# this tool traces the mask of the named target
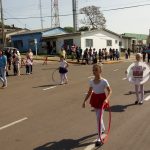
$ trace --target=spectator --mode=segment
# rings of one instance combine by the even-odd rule
[[[8,77],[8,70],[11,70],[11,66],[12,56],[11,50],[8,48],[5,52],[5,54],[7,58],[7,69],[6,74]]]
[[[29,56],[27,56],[26,61],[26,74],[31,74],[31,70],[32,62]]]
[[[13,51],[13,63],[12,61],[13,65],[13,69],[14,75],[19,75],[20,74],[19,69],[19,58],[17,54],[17,50],[15,48]]]
[[[3,52],[0,48],[0,79],[2,82],[3,83],[2,88],[6,88],[7,86],[7,80],[6,76],[7,62],[7,58],[4,54],[3,56]]]
[[[33,70],[33,53],[31,49],[30,48],[26,56],[28,60],[29,58],[31,61],[32,62],[30,67],[31,67],[30,73],[32,74]]]

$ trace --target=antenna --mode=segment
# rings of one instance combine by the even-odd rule
[[[51,28],[53,28],[60,27],[59,14],[58,1],[59,0],[51,0]]]

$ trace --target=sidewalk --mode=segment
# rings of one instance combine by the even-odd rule
[[[36,57],[35,55],[34,60],[39,60],[44,61],[42,62],[46,64],[48,61],[59,61],[60,60],[58,56],[51,56],[46,58],[46,56],[37,56],[37,59]],[[130,55],[132,56],[128,59],[125,59],[125,57],[121,57],[118,61],[116,60],[111,60],[110,62],[109,58],[107,61],[103,61],[102,64],[111,64],[118,63],[122,62],[126,60],[134,60],[135,58],[135,56],[134,55]],[[68,63],[77,64],[82,64],[83,64],[81,60],[80,61],[79,63],[78,63],[76,59],[72,60],[73,59],[66,59]]]
[[[58,61],[61,59],[57,56],[47,56],[49,57],[45,56],[41,56],[37,55],[39,56],[34,56],[34,62],[38,62],[39,64],[39,62],[43,64],[46,64],[51,61]],[[106,62],[105,60],[101,63],[104,64],[111,64],[120,63],[124,61],[128,61],[129,60],[130,61],[135,59],[135,56],[134,55],[130,55],[132,56],[128,59],[125,59],[125,57],[120,57],[120,59],[118,61],[116,60],[113,61],[112,59],[110,62],[109,58]],[[81,62],[83,61],[81,59],[79,63],[78,63],[76,59],[72,60],[73,59],[66,59],[68,63],[77,64],[85,64]],[[22,61],[24,65],[24,60],[25,56],[24,55],[20,56],[22,57]]]

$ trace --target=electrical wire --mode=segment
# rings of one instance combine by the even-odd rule
[[[17,21],[22,25],[24,26],[24,23],[18,19],[14,19]],[[9,16],[13,16],[12,15],[4,10],[5,15],[7,16],[8,13]],[[28,29],[30,29],[32,28],[28,26]],[[3,18],[6,20],[8,19]]]
[[[150,4],[144,4],[142,5],[143,4],[139,5],[129,6],[116,8],[101,10],[104,11],[113,11],[127,9],[135,8],[139,7],[150,6]],[[37,17],[31,16],[33,17],[23,17],[9,18],[4,18],[5,20],[16,19],[38,19],[41,17]],[[64,14],[58,16],[60,17],[70,16],[74,15],[71,13],[69,14]],[[43,18],[50,18],[55,16],[43,16]],[[77,15],[82,15],[85,13],[77,13]]]

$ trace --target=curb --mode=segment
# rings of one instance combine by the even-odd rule
[[[114,61],[106,62],[102,62],[102,64],[111,64],[120,63],[124,61],[122,60],[118,60],[120,61]]]
[[[111,64],[120,63],[124,61],[122,60],[118,60],[120,61],[112,61],[106,62],[102,62],[102,64]],[[78,62],[80,63],[77,62],[67,61],[68,63],[73,64],[81,64],[81,65],[85,63]]]
[[[120,60],[116,61],[110,61],[102,62],[102,64],[112,64],[119,63],[123,62],[123,60]],[[67,60],[68,63],[73,64],[81,64],[81,65],[85,63],[79,62],[79,63],[75,61],[73,61]],[[52,61],[58,62],[60,60],[54,59],[48,59],[47,62]],[[44,60],[42,59],[33,59],[37,61],[39,60],[43,61],[44,64]]]

